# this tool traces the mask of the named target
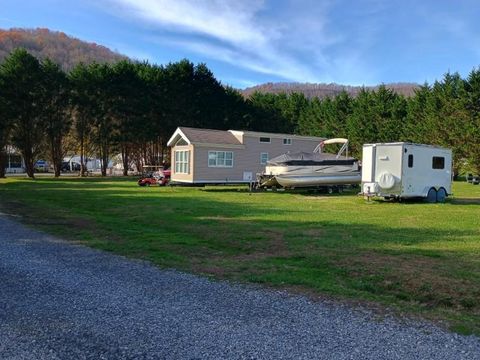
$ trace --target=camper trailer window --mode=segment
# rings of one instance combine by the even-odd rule
[[[408,157],[408,167],[411,168],[413,167],[413,156],[411,153]]]
[[[268,137],[260,137],[259,141],[261,142],[259,143],[270,143],[271,141],[272,140]]]
[[[432,168],[435,169],[444,169],[445,167],[445,158],[443,157],[433,157],[432,162]]]

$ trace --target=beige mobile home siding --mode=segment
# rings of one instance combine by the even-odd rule
[[[171,154],[171,162],[172,160],[171,169],[171,181],[186,182],[190,183],[194,181],[194,164],[195,150],[193,145],[177,145],[172,147]],[[186,151],[186,150],[190,151],[189,174],[179,174],[175,173],[175,151]]]
[[[236,165],[240,153],[246,151],[242,148],[234,147],[233,148],[225,146],[221,147],[213,146],[196,145],[194,161],[194,182],[229,182],[240,181],[243,177],[243,173],[240,174]],[[233,152],[233,167],[208,167],[208,151],[229,151]]]
[[[260,137],[244,135],[244,148],[232,147],[225,146],[219,147],[204,145],[195,145],[195,151],[192,157],[194,165],[193,170],[193,181],[197,183],[208,182],[240,182],[244,181],[244,172],[251,172],[254,180],[256,175],[264,171],[266,165],[262,165],[260,157],[263,152],[268,153],[270,159],[290,151],[291,152],[297,152],[301,151],[308,152],[312,152],[319,142],[319,140],[300,139],[292,137],[287,137],[292,139],[292,145],[283,145],[283,137],[271,137],[271,143],[260,143]],[[228,167],[224,168],[208,166],[208,151],[233,151],[233,167]]]

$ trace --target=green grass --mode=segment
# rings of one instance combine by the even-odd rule
[[[290,193],[248,193],[245,188],[223,187],[189,188],[172,187],[160,188],[139,188],[133,179],[63,178],[58,180],[47,178],[34,180],[8,178],[0,181],[0,204],[4,212],[20,214],[24,222],[52,233],[98,248],[133,257],[147,259],[158,265],[240,281],[253,282],[317,295],[381,305],[402,312],[436,320],[446,320],[453,330],[463,333],[480,333],[480,186],[463,183],[454,184],[455,197],[444,204],[369,202],[352,194],[331,196]]]

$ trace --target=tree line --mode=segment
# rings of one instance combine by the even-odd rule
[[[284,94],[267,94],[255,93],[248,99],[254,106],[257,115],[261,116],[260,125],[264,124],[262,130],[271,130],[283,132],[324,137],[344,137],[349,139],[352,152],[356,157],[361,157],[362,145],[368,143],[405,141],[443,146],[453,150],[454,170],[455,174],[462,172],[474,172],[480,175],[480,69],[475,69],[464,79],[457,73],[446,73],[441,81],[436,81],[431,85],[425,84],[414,91],[413,96],[406,97],[382,85],[375,90],[363,89],[354,97],[344,91],[336,96],[322,99],[314,98],[310,100],[300,93]]]
[[[361,156],[361,144],[372,142],[408,141],[446,146],[453,149],[455,170],[467,169],[480,172],[480,69],[475,69],[464,79],[457,73],[447,73],[441,81],[421,86],[413,96],[405,97],[383,86],[375,90],[363,89],[354,98],[346,92],[321,100],[317,98],[307,99],[302,93],[274,94],[256,92],[246,98],[233,88],[223,86],[204,64],[195,65],[187,60],[171,63],[164,66],[123,61],[112,64],[79,64],[67,73],[51,60],[40,61],[25,50],[16,49],[0,65],[0,176],[4,176],[6,145],[13,145],[22,153],[28,176],[33,177],[35,159],[48,158],[54,167],[56,177],[60,175],[62,160],[67,152],[79,154],[81,158],[81,174],[85,175],[87,158],[93,155],[101,160],[101,175],[106,175],[109,160],[113,155],[121,154],[125,176],[132,163],[139,168],[145,163],[160,164],[168,159],[166,143],[177,126],[187,126],[218,129],[237,129],[349,138],[354,155]]]
[[[40,61],[23,49],[16,49],[0,65],[0,176],[4,176],[7,144],[13,145],[20,151],[29,177],[34,177],[34,164],[37,159],[47,157],[53,165],[56,177],[60,175],[62,160],[67,152],[80,154],[81,175],[86,173],[86,158],[92,155],[100,159],[102,175],[106,175],[109,159],[115,154],[121,154],[126,176],[129,166],[134,162],[139,169],[144,162],[155,165],[167,160],[167,141],[177,126],[186,126],[223,129],[232,128],[252,128],[243,97],[236,90],[222,86],[204,64],[195,65],[185,60],[163,66],[125,61],[121,61],[114,64],[79,64],[67,73],[49,59]]]

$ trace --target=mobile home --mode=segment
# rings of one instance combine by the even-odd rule
[[[447,196],[451,194],[452,172],[452,153],[450,149],[427,145],[400,142],[396,143],[387,143],[367,144],[363,145],[362,166],[362,191],[365,196],[377,196],[387,198],[423,198],[430,202],[443,202]]]
[[[264,172],[268,159],[290,152],[312,152],[319,143],[325,139],[318,137],[248,131],[203,129],[184,127],[178,127],[168,142],[171,149],[171,180],[178,183],[197,184],[249,183],[255,180],[257,173]]]

